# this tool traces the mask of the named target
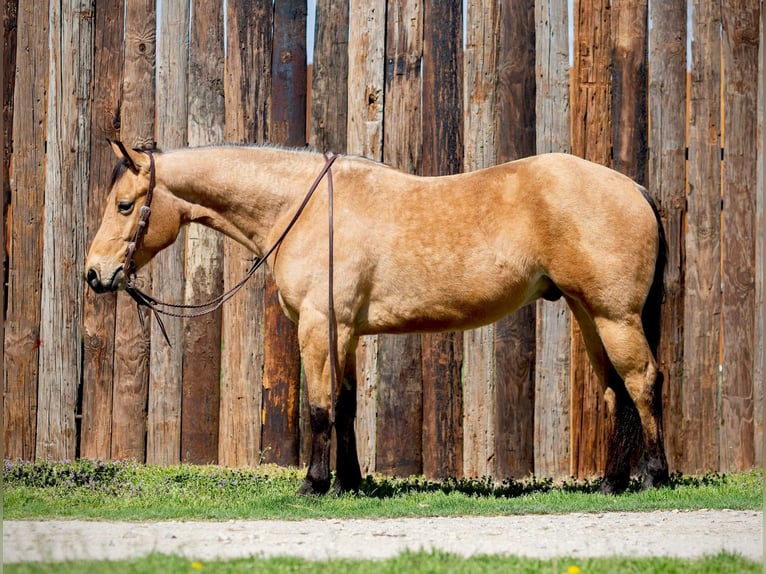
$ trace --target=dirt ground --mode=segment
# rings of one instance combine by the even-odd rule
[[[393,556],[405,550],[438,549],[467,556],[479,554],[508,554],[531,557],[670,556],[692,558],[727,550],[758,561],[763,561],[763,513],[758,511],[703,511],[667,511],[644,513],[621,513],[432,518],[373,520],[245,521],[209,522],[153,522],[147,523],[68,521],[4,521],[3,526],[3,562],[80,559],[111,560],[135,557],[155,552],[181,555],[195,560],[228,559],[239,557],[289,555],[308,559],[349,558],[380,559]]]

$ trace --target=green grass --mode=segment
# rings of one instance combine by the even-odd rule
[[[4,566],[7,574],[55,573],[60,574],[80,574],[84,572],[97,572],[105,574],[137,574],[163,572],[184,573],[220,573],[233,574],[257,572],[263,574],[305,573],[310,574],[392,574],[455,573],[510,574],[514,573],[537,574],[631,574],[635,573],[678,574],[744,574],[761,572],[761,565],[734,555],[724,553],[697,560],[688,560],[659,558],[639,559],[618,558],[537,560],[512,557],[488,556],[465,558],[445,553],[414,553],[406,552],[394,558],[381,561],[338,560],[313,562],[290,558],[256,559],[241,559],[226,561],[196,562],[184,558],[154,554],[142,559],[107,563],[82,561],[62,563],[27,563]]]
[[[668,487],[639,492],[635,483],[624,495],[604,496],[598,493],[598,481],[566,481],[558,483],[532,478],[521,482],[509,480],[497,485],[488,479],[431,481],[416,477],[405,479],[366,477],[359,495],[329,495],[322,497],[300,497],[296,493],[303,477],[303,471],[270,467],[255,469],[232,469],[184,465],[169,467],[140,465],[128,462],[95,462],[83,460],[71,463],[29,463],[5,461],[3,476],[3,519],[46,519],[69,518],[104,520],[188,520],[346,518],[367,518],[584,512],[647,511],[666,509],[760,509],[763,505],[763,474],[762,470],[726,475],[710,474],[698,477],[674,475]]]
[[[29,463],[5,461],[3,476],[3,520],[21,519],[166,520],[290,519],[317,518],[365,518],[587,512],[711,509],[761,509],[763,505],[763,472],[759,470],[727,475],[673,476],[668,487],[639,493],[636,482],[621,496],[604,496],[598,493],[599,481],[510,480],[497,484],[488,479],[429,481],[421,477],[401,478],[366,477],[360,494],[306,498],[295,495],[305,472],[273,467],[246,470],[184,465],[161,467],[122,462],[94,462],[85,460],[71,463]],[[277,573],[298,572],[338,574],[350,572],[369,573],[481,572],[573,574],[624,573],[760,573],[762,565],[725,553],[698,560],[664,559],[571,559],[541,560],[496,556],[465,558],[439,552],[407,553],[385,561],[359,561],[339,560],[316,562],[285,558],[196,562],[176,556],[153,555],[129,561],[4,564],[7,573],[55,572],[59,573],[242,572]]]

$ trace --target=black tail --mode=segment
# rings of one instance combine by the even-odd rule
[[[659,243],[654,278],[643,309],[642,318],[645,333],[652,352],[656,359],[660,340],[661,322],[661,307],[664,297],[664,274],[667,261],[667,242],[664,229],[658,209],[654,201],[645,188],[639,185],[639,189],[653,210],[657,223],[657,228]]]

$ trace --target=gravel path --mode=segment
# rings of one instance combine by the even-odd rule
[[[670,556],[692,558],[727,550],[757,561],[763,561],[763,513],[758,511],[702,511],[622,513],[400,519],[376,520],[235,521],[221,522],[154,522],[146,523],[70,521],[4,521],[3,526],[3,562],[80,559],[111,560],[142,556],[152,552],[175,554],[198,560],[227,559],[242,557],[288,555],[311,559],[342,558],[387,558],[406,550],[439,549],[467,556],[478,554],[509,554],[532,557]]]

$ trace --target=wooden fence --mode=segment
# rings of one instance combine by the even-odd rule
[[[113,160],[104,138],[119,138],[135,147],[155,142],[165,148],[221,142],[269,142],[364,155],[424,175],[455,173],[546,151],[566,151],[614,167],[647,186],[659,205],[670,245],[659,359],[666,378],[664,390],[666,443],[672,471],[741,470],[763,462],[763,177],[764,21],[760,1],[695,2],[689,19],[686,1],[575,0],[571,23],[566,0],[469,1],[464,13],[461,0],[318,0],[311,83],[306,68],[306,0],[164,0],[159,11],[154,0],[17,0],[4,3],[3,90],[3,255],[8,279],[3,295],[3,442],[5,458],[128,458],[164,465],[181,461],[237,466],[273,462],[291,466],[305,462],[310,444],[295,329],[279,311],[273,282],[262,275],[218,313],[203,319],[166,322],[173,347],[167,346],[149,321],[143,329],[130,300],[122,294],[94,296],[81,280],[85,251],[99,223]],[[537,303],[491,326],[463,333],[367,337],[358,348],[358,445],[364,472],[461,476],[592,475],[604,469],[605,407],[576,326],[563,303]],[[243,275],[253,255],[206,229],[192,226],[139,277],[160,298],[192,302],[216,295]]]

